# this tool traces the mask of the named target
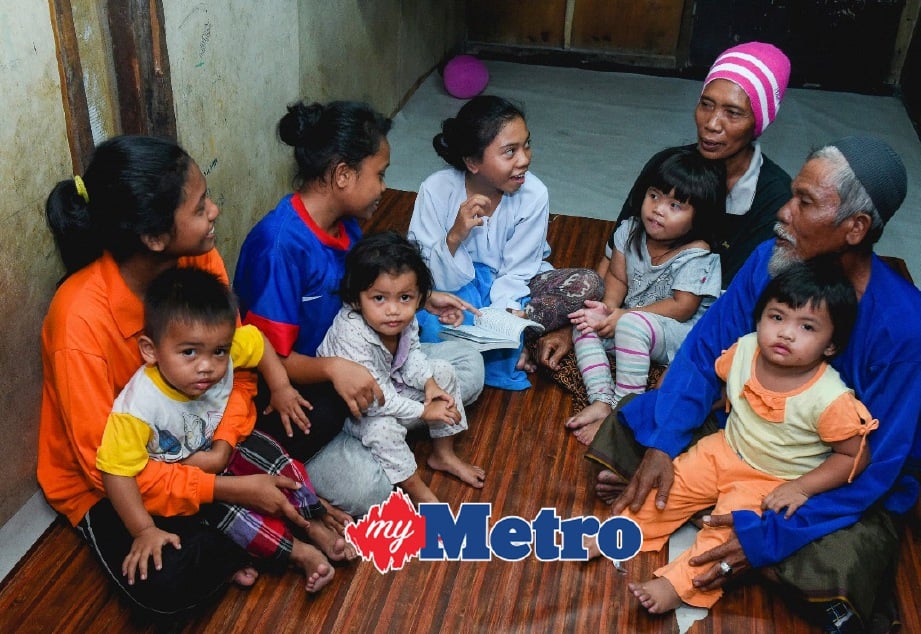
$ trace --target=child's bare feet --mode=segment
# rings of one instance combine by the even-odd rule
[[[661,614],[672,611],[681,605],[682,601],[671,583],[665,577],[658,577],[641,584],[629,583],[628,587],[643,607],[651,614]]]
[[[582,444],[590,445],[602,422],[613,410],[609,404],[599,400],[593,402],[575,415],[566,420],[564,425],[573,432],[575,436]]]
[[[536,371],[537,367],[531,358],[530,354],[526,346],[524,346],[515,367],[520,370],[523,370],[528,373],[532,373]]]
[[[583,545],[588,551],[588,559],[591,560],[600,557],[602,554],[597,543],[597,535],[583,535]]]
[[[292,565],[299,567],[305,573],[306,581],[305,589],[309,593],[317,592],[328,584],[334,576],[335,572],[324,554],[315,547],[299,540],[294,539],[291,560]]]
[[[355,559],[358,555],[354,547],[325,523],[312,520],[306,532],[312,543],[324,553],[329,560],[334,561],[349,561]]]
[[[416,506],[422,503],[438,503],[439,501],[435,495],[421,477],[417,471],[407,479],[397,484],[402,488],[411,499]]]
[[[246,566],[235,573],[232,578],[233,583],[243,588],[250,588],[255,582],[259,575],[258,571],[252,566]]]
[[[433,452],[429,457],[427,461],[428,466],[435,470],[443,471],[453,475],[474,488],[483,488],[485,479],[485,471],[479,467],[468,463],[460,459],[452,450],[450,453],[444,452]]]

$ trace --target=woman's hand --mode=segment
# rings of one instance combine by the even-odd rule
[[[150,525],[135,536],[129,552],[122,564],[122,574],[127,577],[128,585],[134,585],[136,574],[142,582],[148,578],[148,562],[152,557],[155,570],[162,570],[162,548],[168,544],[177,549],[181,549],[181,543],[178,535],[164,531],[154,525]]]
[[[336,357],[330,357],[328,374],[335,390],[343,398],[353,417],[358,418],[376,401],[380,405],[384,405],[384,395],[379,385],[366,367],[349,360]]]
[[[265,409],[263,413],[267,415],[273,411],[277,411],[280,416],[280,420],[288,437],[293,437],[292,421],[304,434],[309,434],[310,428],[310,421],[304,409],[313,410],[312,404],[303,397],[298,390],[289,383],[287,385],[271,391],[270,404]]]
[[[301,485],[290,477],[263,474],[237,476],[219,476],[215,479],[214,500],[235,504],[262,514],[285,519],[303,529],[309,528],[309,523],[290,502],[282,489],[297,490]]]
[[[550,332],[540,337],[537,342],[538,361],[543,365],[555,371],[560,369],[560,363],[565,355],[573,348],[572,334],[570,327],[565,327]]]
[[[467,237],[472,229],[487,224],[485,218],[491,210],[491,204],[489,198],[481,194],[475,194],[463,202],[460,206],[453,225],[449,230],[446,237],[446,243],[453,256],[458,247]]]
[[[452,294],[439,291],[433,291],[430,295],[424,307],[427,311],[439,317],[439,322],[456,327],[462,323],[464,318],[464,311],[469,311],[478,316],[479,311],[469,303]]]

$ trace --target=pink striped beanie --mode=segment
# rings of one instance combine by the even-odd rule
[[[754,136],[758,137],[775,118],[789,81],[790,71],[790,61],[780,49],[770,44],[758,42],[748,42],[729,48],[717,57],[704,81],[704,87],[715,79],[725,79],[738,85],[749,97],[755,120]]]

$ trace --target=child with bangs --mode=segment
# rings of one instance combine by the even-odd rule
[[[601,423],[625,395],[645,392],[651,363],[669,364],[690,329],[721,293],[720,257],[712,252],[714,225],[725,207],[725,168],[720,162],[708,160],[691,147],[672,147],[657,154],[645,167],[628,199],[634,213],[615,229],[606,248],[609,265],[604,274],[604,296],[602,301],[587,300],[584,307],[571,313],[576,360],[588,393],[588,406],[565,422],[581,442],[589,445]],[[610,373],[609,355],[616,360],[616,377]]]
[[[401,487],[416,504],[439,501],[420,475],[413,452],[406,441],[407,430],[426,424],[432,441],[432,452],[427,461],[430,468],[452,474],[474,488],[483,488],[485,471],[462,460],[454,451],[454,436],[468,428],[460,386],[453,366],[446,360],[429,358],[421,348],[416,313],[427,301],[433,286],[432,277],[418,246],[393,231],[364,236],[346,256],[345,273],[340,286],[341,309],[317,350],[318,356],[345,358],[366,367],[377,382],[383,398],[376,399],[360,417],[350,416],[343,429],[368,447],[392,485]]]

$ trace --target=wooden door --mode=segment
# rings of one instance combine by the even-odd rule
[[[528,0],[467,0],[467,40],[502,45],[517,45],[531,47],[562,48],[564,44],[567,0],[548,0],[535,2]]]
[[[571,47],[577,49],[595,49],[674,57],[677,51],[684,7],[684,0],[576,0],[572,20]]]

